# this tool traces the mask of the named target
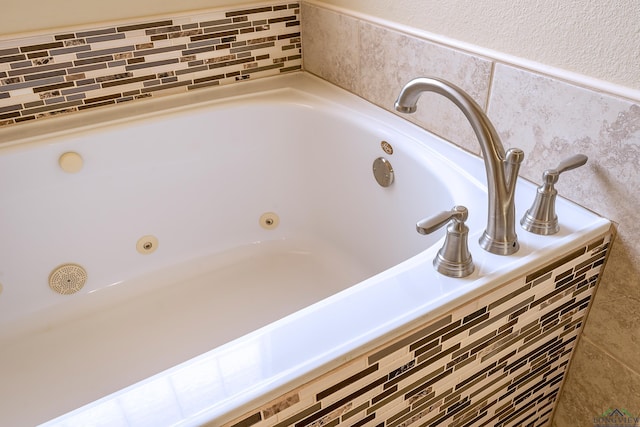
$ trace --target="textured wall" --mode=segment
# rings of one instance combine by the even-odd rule
[[[640,2],[636,0],[619,0],[614,3],[595,0],[492,0],[470,1],[420,0],[325,0],[331,4],[390,20],[454,39],[568,70],[640,90]],[[3,0],[0,18],[0,35],[21,32],[168,13],[251,3],[251,0],[185,0],[169,2],[160,2],[152,0],[115,0],[103,1],[67,0]]]
[[[640,3],[636,0],[620,0],[613,3],[591,0],[544,0],[540,1],[518,0],[449,1],[441,0],[326,0],[324,2],[396,22],[458,40],[626,86],[640,89]]]
[[[544,169],[554,167],[560,159],[579,152],[587,154],[590,159],[586,166],[563,175],[557,186],[560,194],[617,222],[618,235],[605,273],[567,378],[554,420],[558,427],[588,426],[606,410],[618,407],[640,416],[640,256],[640,97],[630,90],[619,96],[525,69],[398,31],[395,27],[379,25],[366,19],[307,3],[303,3],[302,16],[304,63],[306,69],[379,105],[390,110],[401,87],[408,79],[422,75],[435,75],[449,80],[468,91],[487,111],[507,147],[520,147],[527,153],[520,175],[539,183]],[[406,118],[479,155],[478,145],[468,131],[468,125],[462,115],[430,94],[423,94],[417,113]]]
[[[0,19],[0,36],[16,33],[28,32],[61,27],[65,28],[93,23],[145,17],[179,12],[256,3],[249,0],[182,0],[178,1],[130,0],[91,1],[81,0],[61,0],[57,1],[43,0],[32,0],[27,2],[22,0],[2,0]]]

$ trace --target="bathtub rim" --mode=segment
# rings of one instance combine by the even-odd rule
[[[397,338],[440,318],[452,310],[498,289],[508,286],[512,280],[532,272],[557,258],[557,250],[562,250],[564,255],[570,249],[587,244],[597,238],[612,232],[612,223],[603,218],[596,221],[591,228],[572,234],[576,239],[568,243],[565,239],[549,247],[540,254],[533,251],[525,256],[534,260],[526,271],[495,272],[480,279],[472,280],[440,277],[442,284],[458,288],[439,299],[423,303],[411,311],[394,316],[377,329],[367,331],[339,347],[324,350],[317,358],[296,364],[291,368],[263,380],[179,422],[175,426],[221,425],[234,421],[256,408],[266,405],[275,398],[301,386]],[[385,282],[392,279],[395,272],[408,270],[427,272],[431,269],[431,262],[437,248],[431,248],[380,274],[243,336],[226,344],[145,379],[41,424],[44,427],[54,426],[69,416],[89,409],[103,402],[113,399],[140,388],[154,381],[168,378],[176,372],[217,357],[230,348],[257,343],[282,326],[308,316],[313,316],[336,300],[356,296],[373,286],[384,286]],[[345,324],[349,317],[347,313],[338,323]],[[501,278],[499,284],[493,283],[497,277]],[[389,291],[387,298],[393,297],[394,293]]]
[[[105,126],[123,125],[127,123],[166,114],[184,112],[235,100],[239,101],[260,94],[268,95],[273,92],[290,90],[302,92],[310,88],[338,88],[330,83],[305,71],[298,71],[270,77],[244,81],[229,85],[208,87],[188,92],[167,94],[155,98],[131,101],[117,106],[104,106],[59,116],[55,116],[3,127],[0,128],[0,151],[25,144],[37,144],[62,137],[67,134],[86,132]]]
[[[368,335],[362,335],[342,346],[319,352],[321,356],[261,382],[247,391],[184,421],[183,425],[191,425],[205,420],[230,421],[255,407],[268,402],[277,394],[301,385],[321,374],[328,372],[346,361],[370,351],[392,337],[408,332],[423,323],[437,318],[452,308],[478,297],[526,273],[522,271],[505,272],[502,268],[479,279],[479,272],[466,279],[451,279],[438,276],[439,282],[457,289],[441,299],[420,305],[410,312],[389,315],[392,319],[374,331],[367,331]],[[212,103],[225,102],[231,97],[253,96],[258,92],[268,92],[279,89],[278,85],[296,86],[322,90],[332,89],[333,93],[348,94],[334,86],[306,73],[296,73],[289,75],[243,83],[237,86],[214,88],[197,93],[197,101],[191,93],[187,96],[177,95],[149,101],[141,115],[139,111],[142,104],[125,105],[118,111],[99,110],[33,123],[26,136],[4,146],[0,145],[1,149],[45,142],[48,138],[78,132],[77,124],[82,123],[81,132],[105,125],[103,120],[109,120],[109,124],[123,124],[146,117],[164,113],[168,109],[184,111]],[[338,299],[357,294],[382,281],[386,274],[368,279],[346,290],[229,343],[237,344],[241,340],[257,339],[280,325],[314,313]],[[533,260],[528,267],[528,272],[538,268],[554,258],[553,251],[568,247],[568,235],[562,235],[549,246],[541,243],[543,238],[532,236],[522,240],[529,242],[537,242],[545,248],[541,253],[533,246],[516,257],[523,262]],[[390,275],[399,271],[413,270],[431,275],[431,260],[438,248],[435,246],[386,271]],[[572,247],[587,242],[609,230],[610,222],[595,215],[588,215],[592,220],[589,228],[580,230],[573,235]],[[115,395],[160,377],[166,376],[187,365],[196,364],[201,358],[212,357],[209,353],[201,355],[106,397]],[[476,243],[479,230],[470,236],[472,253],[477,260],[488,259],[499,259],[497,255],[485,254],[477,250]],[[559,200],[559,215],[572,204],[564,200]],[[522,180],[518,185],[528,188],[529,194],[534,186]],[[461,151],[458,147],[452,145],[446,150]],[[11,132],[0,132],[0,140]],[[27,127],[17,127],[22,135]],[[519,236],[524,237],[526,232],[518,230]],[[496,277],[500,277],[500,284],[495,284]],[[130,116],[131,111],[138,112],[134,117]]]
[[[380,328],[370,331],[370,336],[359,336],[357,341],[350,343],[339,349],[335,348],[325,354],[321,360],[299,365],[295,369],[243,391],[245,395],[233,397],[219,406],[214,406],[185,420],[177,425],[182,426],[198,426],[204,423],[216,422],[220,425],[231,422],[253,410],[269,403],[276,397],[291,391],[343,365],[425,325],[437,320],[452,310],[505,286],[515,279],[530,273],[556,259],[558,254],[551,251],[574,248],[585,245],[597,238],[612,232],[612,223],[605,219],[592,228],[573,235],[578,237],[569,246],[561,243],[548,248],[540,258],[533,254],[526,255],[538,261],[525,271],[513,272],[495,272],[475,282],[477,287],[462,286],[438,300],[422,305],[411,312],[405,312],[403,318],[397,317]],[[280,321],[291,321],[296,317],[330,302],[333,297],[346,295],[349,291],[364,291],[355,287],[369,282],[370,279],[282,319],[241,338],[268,333],[265,329],[276,326]],[[436,251],[431,248],[406,261],[390,269],[415,267],[419,264],[430,267]],[[462,279],[441,278],[448,282]],[[498,278],[502,280],[497,286],[493,281]]]

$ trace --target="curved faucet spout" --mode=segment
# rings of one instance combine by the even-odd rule
[[[506,153],[499,137],[494,127],[479,105],[466,93],[456,86],[444,80],[433,78],[422,77],[412,80],[403,87],[395,103],[396,110],[403,113],[412,113],[416,111],[418,99],[423,92],[434,92],[444,96],[455,104],[463,113],[472,126],[480,145],[487,175],[488,197],[488,213],[487,226],[480,240],[480,246],[487,251],[500,255],[507,255],[515,253],[519,248],[515,227],[516,221],[514,196],[519,168],[524,158],[524,154],[522,150],[515,148],[509,149]]]

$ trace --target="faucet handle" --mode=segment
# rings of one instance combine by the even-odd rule
[[[464,224],[468,217],[468,211],[466,207],[462,206],[454,206],[451,211],[444,211],[422,220],[416,224],[416,228],[419,233],[424,235],[432,233],[450,222],[452,223],[447,227],[447,232],[444,244],[433,261],[434,268],[440,273],[447,276],[459,278],[467,276],[474,271],[474,267],[471,255],[468,249],[468,227]]]
[[[537,188],[536,197],[531,207],[525,214],[521,220],[521,224],[524,229],[533,233],[543,235],[549,235],[557,233],[559,230],[558,218],[555,212],[555,201],[557,194],[554,184],[558,182],[561,173],[583,166],[588,160],[587,156],[583,154],[577,154],[561,161],[555,169],[551,169],[545,170],[542,177],[543,181],[542,185]]]
[[[588,157],[583,154],[578,154],[562,160],[559,164],[555,169],[549,169],[544,171],[543,176],[543,183],[553,184],[557,183],[560,174],[567,171],[577,168],[584,165],[588,161]]]

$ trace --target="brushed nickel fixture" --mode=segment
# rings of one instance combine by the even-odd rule
[[[373,173],[376,180],[379,185],[383,187],[389,187],[394,181],[394,171],[392,166],[390,162],[386,159],[382,157],[376,158],[373,163]]]
[[[561,161],[559,165],[554,169],[545,170],[542,177],[543,183],[538,187],[534,201],[530,209],[527,210],[520,223],[524,229],[530,232],[541,235],[551,235],[557,233],[559,230],[558,218],[555,211],[555,200],[558,193],[554,186],[558,181],[561,173],[583,166],[588,161],[588,157],[583,154],[577,154]]]
[[[500,255],[507,255],[515,253],[519,248],[515,226],[516,221],[514,196],[519,168],[524,158],[524,153],[521,149],[511,148],[506,153],[499,137],[494,127],[479,105],[466,93],[455,85],[440,79],[423,77],[411,80],[402,89],[395,103],[395,110],[404,113],[414,113],[417,109],[417,102],[422,92],[434,92],[444,96],[451,101],[462,111],[473,128],[481,148],[487,176],[488,198],[488,215],[486,228],[480,239],[480,246],[486,251]]]
[[[419,233],[424,235],[432,233],[450,222],[452,223],[447,227],[447,232],[443,246],[439,251],[433,262],[435,269],[442,274],[451,277],[459,278],[469,276],[474,270],[474,266],[471,255],[468,248],[468,227],[464,224],[468,217],[468,211],[466,207],[462,206],[454,206],[451,211],[444,211],[422,220],[416,224],[416,228]]]

